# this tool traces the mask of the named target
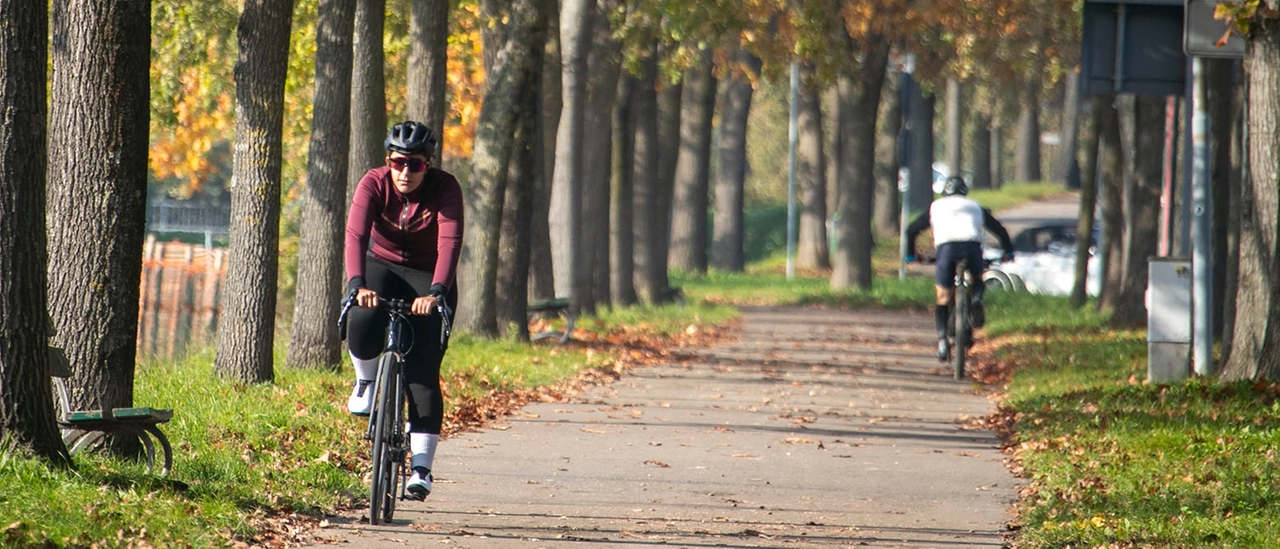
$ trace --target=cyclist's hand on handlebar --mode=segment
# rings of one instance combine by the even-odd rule
[[[416,315],[428,315],[434,313],[437,309],[437,297],[428,295],[415,298],[411,306],[411,312]]]
[[[1002,262],[1010,263],[1014,261],[1014,257],[1015,257],[1013,252],[1005,252],[1001,258]]]
[[[378,298],[377,293],[372,290],[365,288],[358,288],[355,297],[356,304],[361,307],[370,308],[375,308],[378,304]]]

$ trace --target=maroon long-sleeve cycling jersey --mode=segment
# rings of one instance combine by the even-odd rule
[[[460,185],[451,174],[432,167],[424,175],[422,186],[407,194],[398,193],[392,182],[389,167],[384,166],[368,171],[360,181],[355,191],[346,226],[344,261],[349,285],[364,286],[366,253],[394,264],[433,273],[433,285],[440,284],[447,288],[452,287],[462,244],[464,210]]]

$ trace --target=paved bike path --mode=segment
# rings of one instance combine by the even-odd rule
[[[964,427],[962,419],[987,414],[994,406],[974,383],[954,381],[933,357],[932,315],[899,312],[839,311],[793,308],[745,308],[740,340],[705,349],[691,349],[674,364],[635,369],[611,385],[593,388],[570,403],[536,403],[486,430],[458,435],[440,443],[434,492],[425,502],[401,502],[393,524],[369,526],[355,515],[333,518],[319,533],[346,547],[578,548],[588,547],[1003,547],[1018,480],[1004,467],[994,433]]]

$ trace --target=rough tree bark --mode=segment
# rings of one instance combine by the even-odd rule
[[[629,306],[638,302],[634,281],[635,266],[633,253],[634,247],[633,221],[635,213],[633,206],[634,201],[632,164],[634,153],[634,128],[632,122],[631,99],[636,83],[635,76],[623,75],[620,79],[613,114],[612,132],[611,175],[612,185],[610,199],[610,290],[611,300],[615,306]]]
[[[715,211],[711,257],[712,266],[725,271],[741,271],[745,268],[744,231],[744,189],[746,170],[746,146],[747,124],[753,93],[752,81],[761,69],[761,60],[744,49],[739,49],[734,55],[736,66],[743,67],[748,73],[736,71],[728,77],[723,92],[720,119],[720,129],[715,188]]]
[[[872,283],[871,249],[873,243],[871,222],[874,196],[875,130],[882,85],[888,60],[889,47],[886,41],[871,39],[861,48],[858,65],[840,76],[838,84],[840,91],[842,108],[850,109],[850,116],[842,118],[845,149],[842,153],[840,171],[842,183],[838,233],[840,237],[832,263],[831,286],[835,289],[856,288],[869,289]]]
[[[46,292],[48,255],[45,217],[47,144],[46,135],[47,98],[46,93],[48,14],[47,3],[0,0],[0,10],[7,23],[0,28],[0,312],[0,381],[0,432],[11,438],[15,449],[63,469],[71,466],[70,456],[60,437],[52,401],[47,347],[52,328],[48,321]]]
[[[273,381],[273,344],[277,285],[284,88],[287,71],[293,0],[246,0],[237,28],[239,55],[234,71],[236,87],[236,141],[234,157],[230,246],[232,256],[225,281],[225,299],[219,325],[215,371],[223,377],[246,383],[260,383]]]
[[[48,200],[48,236],[48,306],[56,331],[55,344],[65,350],[71,364],[70,399],[75,410],[132,407],[146,202],[149,108],[150,4],[119,0],[70,0],[54,3],[49,145]],[[116,452],[132,453],[141,448],[136,437],[122,437],[111,444]]]
[[[383,142],[388,130],[386,103],[383,43],[382,39],[385,19],[385,0],[358,0],[354,23],[351,104],[351,136],[347,180],[346,203],[350,203],[358,182],[368,170],[381,165],[384,161],[385,153]]]
[[[1163,142],[1164,97],[1138,96],[1135,106],[1136,123],[1134,177],[1130,192],[1126,231],[1125,275],[1110,322],[1114,325],[1127,326],[1145,325],[1147,318],[1145,304],[1145,297],[1148,284],[1149,258],[1157,253],[1161,180],[1161,154]]]
[[[1041,181],[1041,163],[1039,105],[1039,92],[1040,82],[1038,78],[1029,78],[1027,82],[1022,83],[1019,89],[1019,117],[1015,150],[1015,171],[1014,180],[1022,182]]]
[[[486,99],[481,108],[472,158],[472,172],[464,189],[467,225],[460,264],[458,326],[476,336],[493,338],[498,335],[496,293],[500,237],[512,151],[516,148],[515,131],[517,109],[523,102],[536,99],[536,95],[528,92],[525,82],[542,59],[537,53],[544,44],[538,39],[540,10],[534,0],[516,0],[511,3],[510,25],[504,43],[494,59],[493,69],[487,76]]]
[[[583,208],[582,215],[584,227],[608,227],[610,222],[609,213],[612,137],[612,132],[607,130],[612,120],[614,103],[617,93],[617,83],[621,72],[619,43],[612,38],[612,31],[608,25],[593,25],[593,45],[588,59],[589,73],[584,128],[592,128],[591,138],[583,141]],[[609,236],[607,231],[588,230],[584,235],[584,257],[588,264],[589,282],[583,288],[583,311],[594,315],[599,305],[610,303],[609,286]],[[604,21],[605,12],[597,8],[595,16],[597,21]]]
[[[670,266],[688,272],[705,273],[707,268],[708,201],[710,169],[710,157],[716,85],[716,81],[712,73],[712,50],[704,47],[696,65],[685,73],[683,90],[679,157],[677,163],[671,234]]]
[[[1274,381],[1280,379],[1280,333],[1273,328],[1280,325],[1280,307],[1276,300],[1280,293],[1280,203],[1275,199],[1280,191],[1280,18],[1254,18],[1244,63],[1248,88],[1248,151],[1249,175],[1243,189],[1240,215],[1240,244],[1236,324],[1232,334],[1231,353],[1223,367],[1222,376],[1225,380],[1262,379]],[[1270,8],[1278,9],[1277,2],[1270,0]]]
[[[647,52],[649,56],[642,63],[632,98],[633,123],[635,131],[632,168],[633,188],[633,216],[635,277],[636,288],[642,299],[655,303],[664,289],[657,276],[658,266],[654,265],[658,243],[656,239],[656,218],[659,200],[659,152],[657,94],[657,66],[656,47],[650,47]],[[665,263],[660,267],[665,275]]]
[[[449,0],[410,0],[410,48],[407,74],[406,113],[408,118],[426,124],[438,138],[434,157],[442,160],[444,122],[448,107],[446,103],[447,59],[447,42],[449,34]]]
[[[593,2],[585,0],[567,0],[561,5],[560,15],[562,100],[563,104],[557,134],[554,176],[549,218],[556,293],[570,298],[572,310],[581,311],[582,299],[579,290],[589,283],[587,265],[581,260],[585,253],[582,219],[582,145],[584,138],[588,57],[594,18]]]
[[[1069,302],[1072,308],[1082,308],[1088,300],[1088,267],[1093,245],[1091,236],[1095,225],[1095,211],[1100,181],[1097,176],[1097,169],[1099,158],[1099,117],[1110,110],[1110,98],[1103,96],[1094,96],[1091,111],[1096,121],[1089,125],[1090,130],[1082,136],[1081,143],[1085,153],[1085,161],[1080,168],[1079,212],[1077,226],[1077,240],[1075,252],[1074,280]]]
[[[800,84],[798,92],[797,141],[797,181],[800,193],[800,213],[795,264],[796,268],[825,270],[831,267],[830,255],[827,236],[826,217],[827,208],[825,174],[826,169],[823,151],[823,135],[821,105],[813,67],[811,63],[802,63],[800,67]]]
[[[959,79],[954,76],[947,79],[946,96],[946,131],[945,152],[946,162],[950,171],[950,175],[963,175],[963,106],[963,86]]]
[[[1111,96],[1098,103],[1099,111],[1095,113],[1099,143],[1098,168],[1100,178],[1097,182],[1102,228],[1099,256],[1097,260],[1101,262],[1101,286],[1097,304],[1097,309],[1106,315],[1114,311],[1123,276],[1123,248],[1124,232],[1123,189],[1124,171],[1119,119],[1116,97]]]
[[[541,88],[542,60],[538,60],[525,66],[527,73],[517,94],[522,100],[517,105],[512,156],[509,168],[504,210],[500,232],[499,269],[497,288],[497,321],[499,326],[521,341],[527,341],[529,337],[527,318],[528,300],[528,281],[532,235],[530,230],[533,214],[533,196],[542,165],[535,145],[540,134],[539,122],[541,101],[537,91]],[[533,0],[538,10],[530,45],[545,43],[545,19],[549,6],[547,0]],[[540,48],[532,48],[530,54],[542,53]]]
[[[318,366],[333,369],[340,367],[341,344],[334,319],[338,317],[344,283],[342,269],[343,238],[346,218],[346,183],[350,137],[352,46],[356,0],[321,0],[318,9],[312,126],[299,236],[297,285],[294,313],[286,364],[292,367]]]
[[[876,193],[874,205],[874,225],[876,234],[897,237],[900,232],[901,196],[899,189],[899,140],[902,127],[901,92],[899,75],[891,73],[886,75],[881,94],[876,147]],[[828,196],[828,202],[836,199],[832,196]],[[827,111],[829,115],[837,111]]]

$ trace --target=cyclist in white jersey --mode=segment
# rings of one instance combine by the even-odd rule
[[[935,269],[936,299],[935,319],[939,338],[937,356],[940,361],[945,361],[949,351],[947,336],[947,322],[953,297],[956,268],[960,260],[965,260],[972,280],[979,281],[984,268],[982,246],[984,229],[994,233],[1003,249],[1002,261],[1012,261],[1014,256],[1013,244],[1004,226],[996,220],[989,210],[967,196],[968,186],[961,177],[953,176],[947,179],[942,192],[943,197],[933,201],[929,209],[910,223],[907,229],[907,262],[915,262],[915,241],[920,232],[931,227],[936,251],[936,265]],[[980,283],[974,285],[974,297],[970,317],[974,328],[982,327],[985,321],[983,298],[985,286]]]

